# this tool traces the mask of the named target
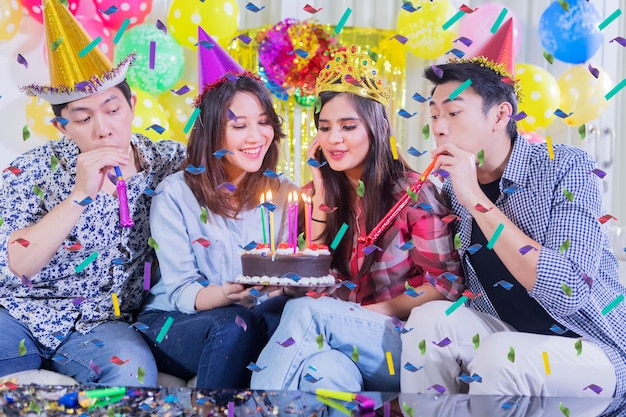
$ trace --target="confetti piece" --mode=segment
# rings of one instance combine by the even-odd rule
[[[433,341],[432,343],[437,346],[442,348],[447,346],[451,344],[452,343],[450,339],[447,337],[446,337],[439,342],[437,342]]]
[[[353,345],[353,350],[351,354],[351,358],[353,362],[358,363],[359,359],[359,350],[357,346]]]
[[[570,248],[571,244],[570,239],[566,239],[560,246],[559,249],[559,253],[561,254],[566,250]]]
[[[477,374],[472,374],[474,375],[470,376],[464,373],[463,372],[459,378],[459,380],[468,384],[469,384],[473,382],[477,382],[481,383],[482,382],[482,378],[481,376]]]
[[[554,115],[555,115],[560,118],[564,119],[572,115],[573,113],[574,112],[566,113],[562,110],[558,108],[554,111]]]
[[[596,168],[591,171],[590,172],[602,179],[606,176],[606,172],[603,171],[599,169]]]
[[[546,136],[546,144],[550,160],[554,160],[554,151],[551,136]]]
[[[479,150],[476,156],[478,161],[478,167],[482,167],[480,166],[484,165],[484,150],[482,149],[480,150]]]
[[[34,185],[33,189],[33,193],[43,200],[44,198],[45,197],[43,192],[39,186],[35,185]]]
[[[561,401],[559,404],[559,408],[562,413],[567,417],[570,417],[570,409],[564,405],[563,404]]]
[[[441,26],[444,31],[448,29],[453,25],[466,14],[464,11],[459,10],[449,19]]]
[[[202,237],[198,238],[193,241],[192,240],[192,244],[196,243],[201,245],[202,247],[206,248],[210,246],[211,244],[211,242],[206,239]]]
[[[396,245],[395,244],[396,248],[397,248],[403,251],[407,251],[413,249],[415,246],[413,241],[411,239],[400,246]]]
[[[404,45],[408,40],[408,38],[400,34],[395,34],[395,35],[390,38],[390,39],[394,39],[400,43]]]
[[[420,103],[423,103],[431,99],[431,95],[427,98],[416,92],[416,93],[413,94],[412,99]]]
[[[325,161],[321,163],[314,159],[314,158],[310,158],[307,160],[307,164],[315,168],[320,168],[327,164],[327,162]]]
[[[391,375],[395,375],[395,371],[393,362],[392,353],[389,351],[387,351],[386,354],[387,363],[390,376]]]
[[[490,30],[491,34],[495,34],[501,25],[505,17],[508,12],[507,8],[503,8],[500,13],[496,20],[493,24]]]
[[[113,43],[116,44],[118,43],[130,23],[130,19],[126,17],[120,26],[113,40]]]
[[[402,367],[405,369],[409,371],[410,372],[416,372],[424,368],[425,367],[421,366],[417,367],[412,364],[409,362],[408,362]]]
[[[401,7],[404,10],[410,13],[412,13],[422,8],[419,5],[416,9],[410,1],[403,1],[403,3]]]
[[[11,244],[13,243],[17,243],[26,248],[30,245],[30,242],[27,240],[22,238],[18,238],[10,242]]]
[[[523,256],[531,250],[537,251],[539,250],[531,245],[526,245],[519,249],[519,251]]]
[[[622,12],[620,9],[616,9],[613,13],[598,25],[598,29],[602,31],[605,28],[622,14]]]
[[[624,78],[621,82],[614,87],[605,95],[605,99],[608,101],[609,100],[623,88],[626,87],[626,78]]]
[[[394,160],[398,160],[398,156],[397,145],[394,134],[393,136],[392,134],[390,137],[390,146],[392,154],[392,156]]]
[[[489,241],[486,246],[486,248],[491,250],[495,244],[504,228],[504,224],[500,223],[497,227]]]
[[[243,329],[244,332],[247,331],[248,326],[247,325],[246,321],[241,317],[238,315],[236,315],[235,320],[235,324]]]
[[[468,300],[468,296],[463,295],[449,307],[447,308],[445,312],[446,316],[448,316],[451,314]]]
[[[33,285],[32,286],[32,281],[28,278],[26,276],[22,275],[21,280],[22,285],[29,288],[30,289],[32,289]]]
[[[378,60],[379,55],[375,52],[368,49],[367,53],[374,62],[377,62]]]
[[[550,327],[550,330],[558,335],[561,335],[567,332],[568,330],[569,329],[564,329],[559,326],[560,325],[554,324]]]
[[[462,245],[462,242],[460,238],[460,233],[456,233],[454,237],[454,248],[458,250]]]
[[[123,365],[129,361],[128,359],[125,361],[115,355],[111,357],[110,362],[114,363],[115,364],[120,366]]]
[[[112,15],[113,14],[119,10],[115,5],[109,6],[106,10],[98,9],[99,12],[108,16]]]
[[[22,55],[18,53],[17,58],[17,62],[22,65],[27,69],[28,67],[28,62]]]
[[[165,34],[167,34],[167,28],[165,24],[159,19],[158,18],[155,24],[156,28],[161,31]]]
[[[56,39],[56,40],[52,42],[50,47],[52,51],[54,51],[59,47],[63,40],[63,38],[61,35],[60,37]]]
[[[425,338],[418,343],[418,347],[422,356],[425,355],[426,351],[426,343]]]
[[[474,42],[470,39],[464,36],[461,36],[453,41],[453,43],[460,42],[467,47],[471,46],[473,43]]]
[[[600,394],[603,390],[604,389],[595,384],[591,384],[582,389],[585,390],[587,390],[588,389],[592,391],[597,394]]]
[[[5,172],[8,171],[15,175],[15,176],[19,176],[22,172],[23,171],[19,168],[12,166],[10,166],[6,168],[1,172]]]
[[[150,41],[149,46],[149,69],[154,69],[155,67],[156,46],[156,41]]]
[[[450,93],[449,98],[450,101],[454,100],[457,97],[466,89],[472,85],[472,79],[468,79],[458,86],[455,90]]]
[[[121,313],[120,314],[120,309],[117,295],[116,293],[112,293],[112,300],[114,311],[114,313],[116,317],[120,317]]]
[[[233,155],[235,154],[233,152],[228,150],[228,149],[223,148],[216,151],[212,154],[219,159],[223,157],[228,154]]]
[[[302,49],[298,48],[294,50],[289,52],[289,54],[294,54],[294,53],[304,59],[308,57],[309,53]]]
[[[382,252],[383,250],[383,249],[375,245],[370,245],[362,249],[362,252],[366,255],[368,255],[376,251]]]
[[[598,219],[601,224],[604,224],[609,221],[613,219],[615,220],[619,220],[617,218],[609,214],[607,214],[602,216]]]
[[[527,115],[523,110],[515,115],[510,116],[510,118],[517,122],[518,122],[526,118],[527,116]]]
[[[472,255],[479,251],[482,247],[482,245],[478,243],[477,243],[470,246],[466,249],[469,254]]]
[[[200,167],[194,167],[196,166],[189,164],[185,169],[186,172],[188,172],[193,175],[198,175],[204,173],[206,169],[204,165],[198,166]]]
[[[306,381],[310,383],[315,383],[323,379],[323,377],[319,378],[314,377],[314,376],[309,373],[305,373],[307,374],[302,378]]]
[[[94,39],[87,45],[79,51],[79,57],[82,58],[86,56],[92,50],[102,41],[102,38],[99,36]]]
[[[432,70],[438,78],[442,79],[443,77],[443,70],[436,65],[432,64],[431,67]]]
[[[195,122],[200,112],[200,108],[198,107],[196,108],[195,108],[185,126],[183,130],[186,135],[188,133]]]
[[[95,260],[98,256],[98,252],[93,252],[90,256],[85,259],[85,260],[75,267],[75,273],[78,274],[81,272]]]
[[[543,51],[543,55],[545,60],[550,64],[553,64],[554,60],[554,56],[546,51]]]
[[[562,192],[568,201],[573,202],[575,197],[573,193],[569,191],[565,188],[563,188]]]
[[[25,339],[21,339],[19,343],[19,356],[24,356],[27,352],[27,350],[25,346]]]
[[[511,409],[511,408],[519,405],[519,404],[515,402],[510,400],[511,401],[507,401],[501,405],[501,409],[502,408],[506,410]]]
[[[480,345],[480,336],[477,332],[472,338],[472,342],[474,346],[474,349],[478,349]]]
[[[318,349],[322,349],[322,348],[324,344],[324,338],[322,334],[320,334],[316,336],[316,340],[318,347]]]
[[[330,248],[333,250],[335,250],[343,237],[348,229],[348,227],[349,227],[347,223],[343,223],[339,230],[337,234],[332,241]]]
[[[23,129],[22,130],[23,141],[27,141],[30,137],[31,136],[30,132],[28,128],[28,125],[24,125]]]
[[[267,368],[267,366],[263,367],[262,368],[253,362],[250,362],[250,363],[246,368],[254,372],[259,372],[266,368]]]
[[[406,404],[404,401],[402,404],[402,408],[408,417],[414,417],[414,409]],[[351,412],[350,414],[347,415],[351,415]]]
[[[542,356],[544,364],[544,368],[546,373],[546,375],[550,375],[551,373],[549,361],[548,356],[548,352],[544,351],[543,353],[542,351]]]
[[[460,50],[456,48],[454,48],[444,53],[447,54],[452,54],[456,56],[454,57],[461,58],[465,55],[465,52]]]
[[[587,125],[583,124],[582,125],[578,127],[578,133],[580,137],[581,140],[584,140],[586,136],[586,126]]]
[[[322,10],[322,8],[316,9],[312,6],[310,4],[306,4],[303,8],[303,10],[309,13],[314,14]]]
[[[208,50],[212,49],[212,48],[216,45],[207,40],[202,40],[196,44],[196,46],[199,45],[203,47]]]
[[[626,39],[620,36],[619,36],[610,40],[609,43],[616,42],[622,46],[622,47],[626,47]]]
[[[152,124],[152,125],[146,128],[145,130],[147,130],[151,129],[158,133],[160,135],[166,130],[165,128],[157,124]]]
[[[207,208],[203,206],[204,207],[201,207],[200,221],[204,224],[206,224],[208,219],[208,212]]]
[[[416,113],[418,112],[411,113],[404,109],[401,109],[396,113],[400,116],[406,119],[408,119],[413,117],[418,114]]]
[[[264,6],[260,7],[260,8],[251,2],[248,2],[245,7],[248,10],[252,12],[256,13],[264,9],[266,7]]]
[[[591,63],[588,64],[588,69],[593,76],[597,79],[599,76],[599,70],[591,65]]]
[[[280,342],[276,341],[276,343],[285,348],[291,346],[295,344],[295,340],[293,338],[289,337],[289,338],[282,342]]]
[[[155,239],[151,236],[148,239],[148,245],[154,249],[157,250],[159,249],[159,246]]]
[[[422,133],[424,137],[425,140],[429,139],[430,131],[430,126],[427,124],[422,127]]]
[[[575,342],[574,346],[577,353],[577,356],[580,356],[582,352],[582,340],[580,339]]]
[[[510,349],[507,355],[507,359],[511,362],[514,363],[515,361],[515,351],[513,347],[510,347]]]
[[[246,34],[241,34],[237,36],[232,40],[238,39],[247,45],[252,41],[252,38]]]
[[[179,96],[183,95],[191,91],[190,87],[189,87],[186,85],[183,86],[177,90],[171,89],[170,91],[174,94],[178,95]]]
[[[438,384],[436,384],[432,386],[427,388],[427,390],[431,390],[431,389],[436,391],[440,394],[442,394],[446,392],[447,390],[446,388]]]
[[[332,207],[332,208],[325,204],[321,204],[318,208],[319,208],[319,210],[327,214],[329,214],[337,210],[339,208],[337,207]]]
[[[158,334],[155,340],[158,344],[162,342],[174,321],[174,317],[168,316]]]
[[[606,315],[618,305],[622,302],[624,301],[624,296],[625,295],[621,294],[618,296],[605,307],[602,311],[602,315]]]
[[[334,34],[339,34],[342,30],[350,15],[352,11],[351,8],[347,8],[337,25],[334,30]]]

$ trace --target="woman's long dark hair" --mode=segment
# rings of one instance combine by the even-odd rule
[[[394,182],[406,172],[412,170],[401,157],[394,160],[390,143],[391,129],[386,108],[377,101],[349,93],[321,92],[320,97],[322,107],[339,94],[345,94],[347,98],[366,127],[369,140],[369,150],[361,178],[365,188],[361,206],[367,230],[361,231],[363,235],[373,229],[395,203],[393,194]],[[326,227],[320,238],[328,242],[336,236],[343,223],[348,224],[348,229],[333,255],[331,266],[346,276],[351,276],[349,262],[356,230],[355,217],[359,198],[354,187],[345,173],[333,171],[328,164],[320,168],[323,179],[325,193],[324,202],[330,207],[337,207],[337,210],[327,217]],[[378,252],[374,252],[366,256],[356,278],[360,278],[369,272]],[[315,126],[319,128],[319,113],[315,113]],[[321,162],[326,161],[322,153],[319,157]]]
[[[185,181],[192,191],[201,206],[218,215],[235,218],[240,211],[252,208],[259,204],[259,196],[269,189],[278,187],[278,181],[262,174],[268,169],[276,172],[279,156],[280,140],[285,136],[282,129],[282,121],[275,111],[268,90],[255,78],[246,74],[235,77],[231,76],[217,82],[211,89],[204,93],[199,104],[200,113],[194,125],[188,141],[186,167],[190,165],[197,167],[204,166],[205,172],[197,176],[185,170]],[[229,181],[222,158],[218,158],[213,154],[224,147],[225,136],[228,119],[227,112],[235,95],[240,92],[248,93],[257,97],[274,130],[273,140],[264,158],[261,169],[253,173],[247,173],[239,186],[233,193],[217,186]]]

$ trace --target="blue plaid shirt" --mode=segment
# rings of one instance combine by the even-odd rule
[[[618,265],[612,250],[607,229],[598,219],[607,213],[602,208],[601,179],[592,172],[596,164],[589,154],[579,148],[563,145],[554,145],[554,159],[550,160],[546,144],[530,144],[519,136],[514,143],[512,154],[500,182],[501,195],[495,205],[522,231],[542,245],[538,262],[536,283],[529,295],[536,300],[560,326],[571,330],[602,348],[615,366],[617,380],[615,396],[623,396],[626,392],[626,305],[622,301],[610,310],[607,306],[626,293],[626,288],[618,280]],[[462,219],[455,223],[462,243],[459,251],[466,277],[466,284],[469,290],[483,295],[468,302],[468,307],[499,317],[471,265],[467,249],[470,245],[472,217],[456,198],[449,178],[444,184],[444,194],[448,196],[454,213]],[[563,291],[562,283],[573,289],[570,297]],[[569,239],[570,247],[561,252],[560,247]],[[571,192],[575,198],[570,202],[564,190]]]

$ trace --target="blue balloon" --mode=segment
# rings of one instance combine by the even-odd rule
[[[555,1],[543,12],[539,24],[539,35],[543,48],[557,59],[566,63],[579,64],[585,63],[597,52],[603,41],[603,36],[598,27],[601,21],[601,17],[594,5],[586,0],[567,0],[568,10],[566,11],[559,1]]]

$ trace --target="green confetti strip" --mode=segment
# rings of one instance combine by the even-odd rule
[[[359,179],[357,190],[357,195],[362,198],[364,196],[365,188],[364,184],[361,179],[360,181]]]
[[[598,25],[598,30],[602,30],[605,28],[622,14],[622,12],[620,9],[616,9],[612,14],[608,16],[605,20]]]
[[[448,29],[453,25],[461,18],[466,14],[464,11],[460,10],[458,12],[449,19],[441,26],[444,31]]]
[[[543,55],[545,59],[549,64],[553,64],[554,60],[554,56],[553,55],[548,53],[547,51],[543,51]]]
[[[130,24],[130,20],[129,18],[125,18],[117,32],[113,40],[113,44],[117,44],[121,38],[123,34],[129,25]]]
[[[422,356],[425,355],[426,351],[426,343],[425,338],[418,343],[418,347]]]
[[[472,79],[468,79],[461,84],[453,91],[451,93],[449,96],[449,100],[453,100],[457,97],[464,91],[472,85]]]
[[[51,43],[51,50],[54,51],[59,47],[63,40],[63,37],[61,36]]]
[[[504,228],[504,224],[500,223],[497,227],[494,233],[487,244],[486,243],[486,248],[491,250],[500,236]]]
[[[474,349],[478,349],[480,345],[480,336],[477,332],[472,338],[472,341],[474,345]]]
[[[186,135],[191,129],[196,120],[199,115],[200,111],[200,107],[196,107],[189,118],[183,130],[183,131]]]
[[[23,141],[27,141],[30,137],[31,136],[30,132],[28,128],[28,125],[24,125],[22,132],[23,140]]]
[[[461,239],[460,237],[460,233],[456,233],[454,237],[454,247],[457,251],[462,245]]]
[[[155,239],[151,236],[148,239],[148,245],[154,249],[157,250],[159,249],[159,246]]]
[[[602,315],[606,315],[618,305],[624,301],[624,296],[625,295],[621,294],[620,295],[605,307],[602,311]]]
[[[85,260],[75,267],[75,271],[78,275],[81,272],[89,265],[98,257],[98,252],[93,252],[90,256],[85,259]]]
[[[559,404],[559,408],[562,413],[567,417],[570,417],[570,409],[564,405],[563,404],[561,401]]]
[[[369,49],[368,49],[367,53],[370,58],[375,62],[377,62],[379,58],[379,55],[375,52]]]
[[[206,207],[202,207],[201,209],[200,220],[203,224],[206,224],[208,219],[208,211]]]
[[[574,198],[574,194],[566,189],[567,188],[563,188],[563,193],[566,198],[571,202],[573,202],[575,197]]]
[[[55,155],[52,155],[51,158],[50,165],[52,172],[56,172],[56,171],[58,167],[59,160],[58,159]]]
[[[321,110],[321,99],[317,96],[314,101],[315,114],[319,113]]]
[[[348,229],[348,227],[349,227],[347,223],[343,223],[334,239],[333,240],[330,246],[331,250],[335,250],[343,237]]]
[[[572,295],[572,288],[567,285],[563,282],[562,284],[561,282],[561,287],[564,293],[569,297],[573,296]]]
[[[30,411],[32,411],[39,415],[41,411],[41,409],[37,402],[33,399],[31,399],[28,407]]]
[[[578,127],[578,133],[580,137],[581,140],[584,140],[586,137],[586,125],[584,124]]]
[[[626,87],[626,79],[625,77],[622,81],[613,88],[605,95],[605,99],[608,101],[609,100],[623,88]]]
[[[580,339],[575,342],[574,346],[577,353],[577,356],[580,356],[582,352],[582,339],[581,341]]]
[[[409,188],[408,187],[406,191],[407,193],[407,194],[411,199],[413,202],[417,202],[418,198],[418,193],[414,191],[413,191]]]
[[[451,314],[468,300],[468,296],[463,295],[449,307],[447,308],[445,312],[446,316],[448,316]]]
[[[102,38],[99,36],[94,39],[87,45],[79,51],[79,57],[82,58],[88,54],[92,50],[102,41]]]
[[[137,377],[138,381],[142,384],[144,383],[145,371],[142,367],[138,367],[137,373]]]
[[[405,412],[408,417],[414,417],[414,409],[406,404],[407,403],[403,402],[402,407],[403,411]]]
[[[564,0],[558,0],[559,5],[563,8],[564,11],[569,11],[570,6],[568,2]]]
[[[478,166],[480,167],[484,165],[484,150],[482,149],[480,150],[479,150],[476,156],[478,160]]]
[[[507,355],[507,359],[511,362],[514,363],[515,361],[515,351],[513,347],[510,347],[510,349]]]
[[[429,124],[427,124],[422,127],[422,133],[424,137],[425,140],[428,140],[430,135],[430,128]]]
[[[68,0],[59,0],[60,3],[67,8],[69,7],[69,3]]]
[[[507,8],[503,8],[495,22],[493,24],[490,30],[492,34],[495,34],[500,27],[505,17],[508,12]]]
[[[36,185],[34,185],[33,189],[33,193],[39,197],[43,200],[44,198],[44,194],[40,187]]]
[[[20,356],[24,356],[27,352],[27,350],[25,344],[25,339],[21,339],[19,343],[19,354]]]
[[[351,8],[347,8],[334,30],[335,34],[339,34],[342,30],[351,14],[352,10]]]
[[[353,350],[351,356],[351,358],[353,362],[358,363],[359,357],[359,351],[357,346],[353,345]]]
[[[157,343],[161,343],[165,337],[170,328],[174,321],[174,317],[168,316],[166,320],[160,330],[155,340]]]
[[[560,246],[559,249],[559,253],[561,254],[566,250],[570,248],[571,244],[570,239],[566,239]]]
[[[306,240],[304,234],[304,232],[303,232],[299,234],[297,241],[297,243],[299,250],[303,251],[306,247]]]
[[[316,336],[316,340],[318,347],[318,349],[322,349],[324,344],[324,339],[323,334],[320,334]]]
[[[2,217],[0,217],[0,226],[2,226],[4,222],[4,218]]]

